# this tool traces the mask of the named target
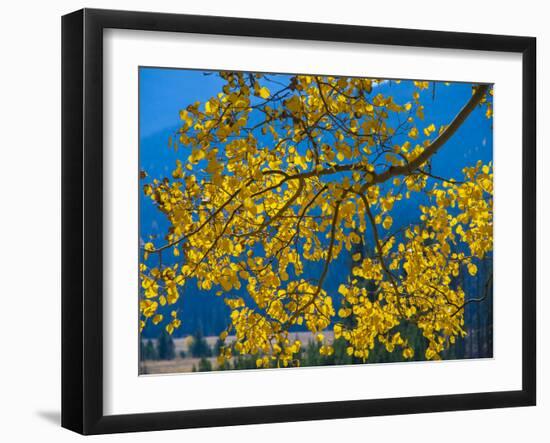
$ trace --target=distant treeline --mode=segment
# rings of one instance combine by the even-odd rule
[[[162,331],[157,339],[141,339],[140,358],[141,361],[150,360],[171,360],[176,358],[176,353],[174,341],[171,335]],[[214,347],[209,345],[200,330],[189,337],[190,344],[187,352],[180,350],[177,355],[181,358],[191,357],[196,358],[217,356],[220,348],[224,344],[219,338]]]

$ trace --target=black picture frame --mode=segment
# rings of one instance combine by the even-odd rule
[[[94,434],[293,421],[509,407],[536,405],[536,96],[536,38],[342,25],[155,13],[84,9],[62,17],[62,426],[83,434]],[[493,392],[299,404],[294,404],[122,415],[103,415],[103,300],[102,296],[103,242],[103,146],[103,31],[108,28],[293,39],[506,52],[522,54],[523,73],[522,146],[523,239],[522,300],[522,390]]]

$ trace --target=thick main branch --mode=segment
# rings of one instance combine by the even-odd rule
[[[480,102],[488,90],[489,85],[480,85],[464,107],[460,111],[454,119],[445,129],[423,152],[410,162],[400,166],[394,166],[380,174],[374,176],[373,183],[382,183],[393,177],[398,175],[409,174],[418,168],[431,158],[454,134],[470,114]]]

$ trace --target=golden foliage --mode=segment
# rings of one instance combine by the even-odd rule
[[[142,189],[171,223],[163,244],[145,243],[140,273],[142,292],[140,307],[142,328],[146,322],[163,323],[170,334],[181,324],[176,311],[167,319],[157,312],[162,305],[175,305],[186,282],[194,281],[201,290],[217,290],[231,310],[230,327],[219,336],[223,341],[230,334],[237,338],[221,349],[220,363],[237,353],[257,355],[257,367],[296,365],[301,343],[290,338],[289,327],[304,324],[321,341],[320,354],[329,356],[334,351],[322,333],[332,327],[335,337],[347,340],[347,354],[366,360],[377,340],[390,352],[399,349],[404,358],[413,358],[414,352],[395,327],[406,322],[416,324],[429,343],[425,358],[436,359],[459,336],[463,336],[465,296],[457,278],[460,274],[477,275],[476,263],[492,250],[492,165],[478,163],[464,170],[461,180],[430,178],[429,159],[414,168],[409,167],[447,127],[438,128],[432,123],[423,123],[419,131],[414,116],[424,119],[422,97],[430,88],[430,82],[416,82],[411,100],[401,104],[377,91],[381,81],[374,79],[296,75],[278,90],[261,84],[267,81],[262,74],[223,72],[223,91],[203,104],[195,103],[180,112],[181,127],[176,136],[180,146],[188,151],[183,162],[178,161],[170,178],[149,180]],[[418,223],[403,227],[390,215],[393,207],[416,193],[426,194],[429,204],[421,205]],[[343,254],[352,254],[353,267],[338,296],[323,289],[329,266]],[[319,262],[321,271],[316,279],[304,278],[306,262]],[[177,256],[176,265],[162,265],[162,253]],[[149,268],[144,262],[155,254],[159,257],[159,265]],[[244,287],[251,301],[247,302],[233,292]],[[366,253],[357,253],[354,245],[372,245]],[[480,103],[489,102],[485,94]]]

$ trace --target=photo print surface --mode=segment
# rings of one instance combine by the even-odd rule
[[[213,71],[151,67],[139,67],[139,280],[140,374],[153,374],[281,368],[484,358],[493,357],[493,87],[489,84],[324,75]]]

